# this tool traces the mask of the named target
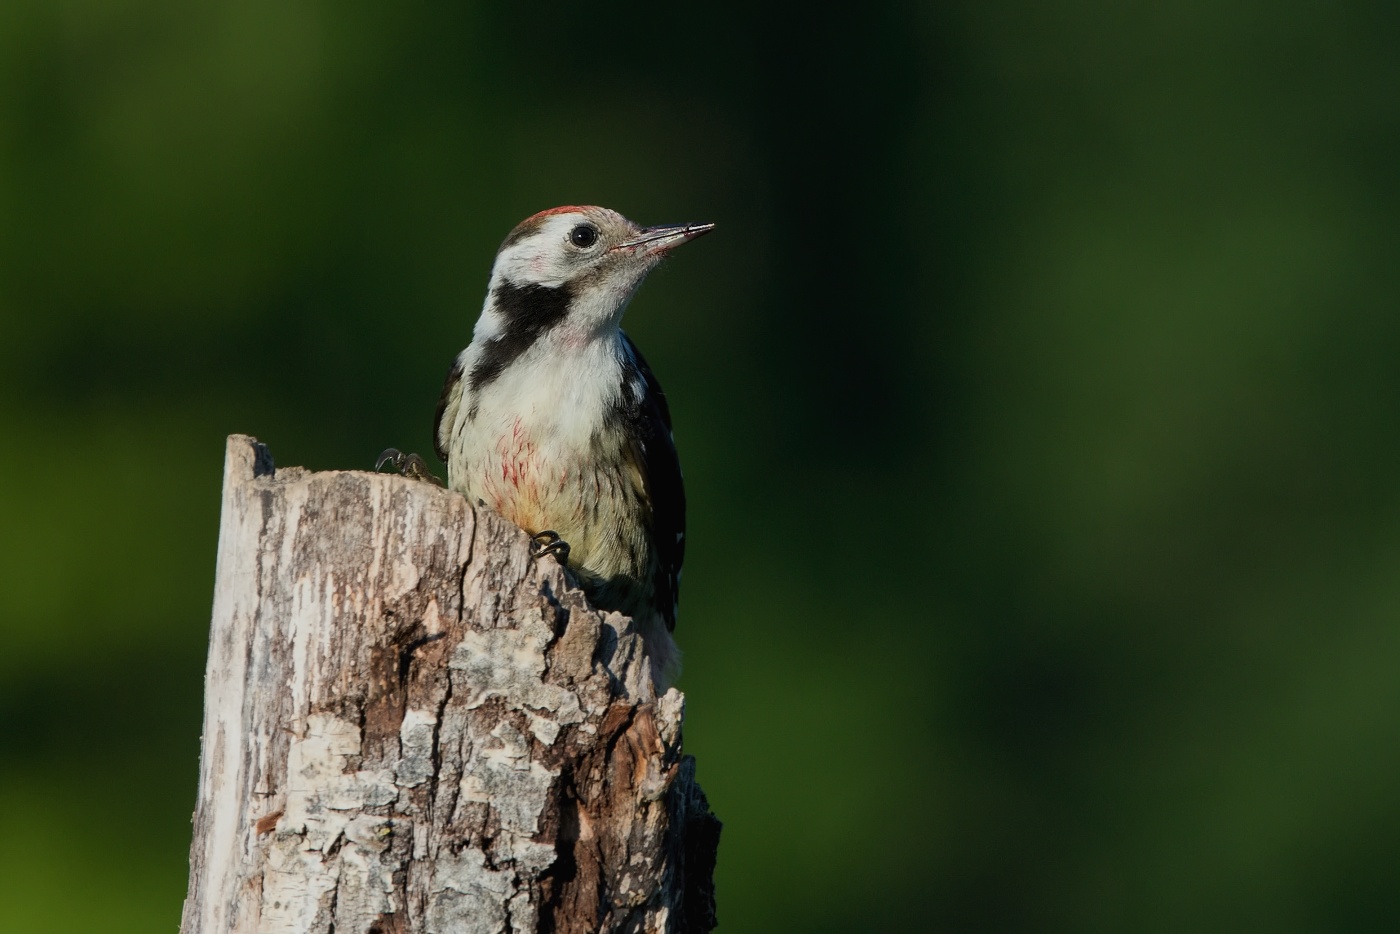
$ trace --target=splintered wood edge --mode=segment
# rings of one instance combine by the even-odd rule
[[[646,857],[644,863],[651,867],[646,877],[655,879],[668,893],[654,892],[650,898],[638,891],[631,894],[649,904],[645,910],[653,922],[666,918],[668,910],[678,910],[693,920],[684,928],[706,931],[713,923],[713,900],[712,875],[719,827],[694,780],[694,762],[688,757],[666,769],[667,775],[653,774],[660,762],[678,753],[684,698],[674,690],[659,698],[643,696],[651,686],[644,662],[639,668],[643,690],[633,685],[632,700],[623,706],[636,711],[627,721],[646,728],[622,746],[606,741],[597,754],[607,756],[607,750],[636,747],[637,762],[618,760],[618,778],[629,776],[622,785],[635,785],[638,792],[646,791],[636,803],[611,816],[622,828],[629,828],[646,812],[649,832],[635,841],[630,831],[616,841],[617,852],[610,854],[618,866],[626,865],[631,876],[635,858]],[[243,926],[250,921],[261,931],[263,925],[253,919],[260,917],[262,896],[274,897],[274,907],[287,905],[259,883],[259,895],[244,891],[245,883],[251,883],[253,874],[261,878],[268,849],[291,845],[287,840],[277,843],[283,835],[282,823],[290,823],[281,807],[273,805],[275,813],[264,807],[248,810],[248,802],[240,800],[236,814],[229,811],[223,798],[249,776],[248,769],[260,764],[246,759],[245,753],[235,753],[244,725],[243,697],[236,685],[248,686],[244,674],[231,670],[242,667],[236,646],[229,645],[224,652],[232,667],[217,672],[211,667],[209,686],[227,681],[236,692],[223,700],[238,707],[224,719],[207,709],[201,767],[200,809],[196,816],[195,839],[192,851],[191,901],[187,901],[183,931],[206,930],[210,932],[254,930]],[[238,563],[231,552],[226,554],[224,536],[230,535],[229,546],[238,542],[238,529],[254,534],[251,527],[231,520],[236,517],[245,522],[249,519],[248,508],[255,497],[264,499],[275,491],[279,499],[292,494],[303,484],[336,483],[337,477],[353,478],[361,486],[365,480],[385,491],[409,492],[413,498],[426,497],[422,504],[430,509],[434,496],[461,499],[459,494],[395,474],[370,471],[308,471],[297,466],[277,470],[268,447],[249,435],[235,434],[227,438],[220,548],[220,564],[229,560],[231,571]],[[488,510],[479,510],[463,502],[449,506],[453,513],[465,507],[468,525],[465,534],[478,543],[492,542],[493,547],[507,547],[488,560],[483,554],[466,560],[486,560],[489,566],[501,562],[522,570],[528,567],[520,583],[560,594],[577,586],[555,561],[537,562],[530,559],[527,534]],[[442,877],[431,891],[422,889],[422,879],[405,891],[397,882],[384,892],[389,901],[380,901],[380,908],[397,903],[402,911],[406,896],[431,916],[438,911],[438,921],[445,921],[443,905],[448,905],[463,888],[452,883],[452,864],[438,866],[434,873]],[[523,888],[512,897],[512,907],[524,916],[538,912],[569,912],[571,901],[592,891],[591,885],[570,896],[541,882],[539,876],[528,893]],[[685,856],[663,849],[645,849],[635,853],[629,848],[645,839],[652,840],[648,846],[674,847],[682,838],[665,831],[654,822],[678,822],[675,829],[685,837]],[[474,633],[468,629],[467,648],[474,639],[490,650],[489,641],[515,636],[515,630]],[[330,914],[340,917],[359,902],[348,889],[338,902],[331,900]],[[240,619],[239,637],[252,634],[253,616],[232,611],[232,602],[225,602],[231,620]],[[216,572],[215,621],[217,625],[221,603],[219,589],[231,586],[222,569]],[[522,639],[532,627],[540,630],[539,639],[548,636],[541,620],[527,620],[519,633]],[[678,777],[681,781],[667,806],[658,796]],[[322,918],[327,906],[307,903],[308,912]],[[219,646],[212,631],[210,665],[214,665]],[[234,729],[226,735],[221,729],[214,735],[209,730],[225,723]],[[679,868],[688,862],[694,864],[679,877],[668,866]],[[542,830],[550,818],[542,811],[537,817]],[[548,844],[549,848],[566,845],[566,836]],[[415,735],[412,722],[407,722],[405,737]],[[436,707],[439,721],[432,729],[441,727],[442,707]],[[220,801],[208,799],[218,785]],[[411,786],[402,787],[399,794],[411,795]],[[401,915],[380,915],[380,919],[401,919]],[[255,853],[262,854],[256,858],[257,866],[248,864]],[[665,728],[659,738],[655,727],[664,724]],[[487,598],[486,592],[477,592],[477,600]],[[536,843],[523,843],[531,853]],[[214,844],[212,851],[205,851],[204,843]],[[479,584],[488,583],[484,578],[472,577]],[[428,819],[421,815],[412,819],[420,822]],[[652,833],[664,833],[664,837],[651,838]],[[254,507],[252,517],[262,512]],[[632,662],[621,662],[630,670]],[[633,814],[633,806],[644,808]],[[599,638],[595,628],[590,637]],[[200,917],[209,922],[201,927]],[[212,861],[205,866],[206,854]],[[653,722],[660,714],[661,724]],[[591,635],[580,630],[578,636]],[[560,827],[550,833],[562,833]],[[611,787],[606,780],[601,787]]]

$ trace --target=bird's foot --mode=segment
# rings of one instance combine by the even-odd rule
[[[571,546],[552,530],[545,530],[531,537],[531,545],[532,557],[537,560],[547,555],[554,555],[561,564],[567,564]]]
[[[439,487],[446,486],[441,479],[432,474],[423,458],[416,453],[406,453],[394,448],[388,448],[380,455],[375,464],[375,472],[381,471],[386,464],[391,465],[402,475],[411,479],[429,482]]]

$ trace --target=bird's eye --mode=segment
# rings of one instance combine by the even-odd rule
[[[569,236],[572,244],[579,248],[584,249],[592,246],[598,240],[598,231],[593,227],[589,225],[579,225],[572,229]]]

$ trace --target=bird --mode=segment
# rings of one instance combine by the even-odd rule
[[[542,211],[520,222],[503,241],[495,257],[485,301],[468,346],[457,355],[446,378],[436,412],[434,434],[436,454],[447,466],[447,487],[509,519],[531,536],[537,557],[552,554],[574,573],[594,606],[631,616],[641,635],[655,686],[664,691],[680,673],[680,653],[673,638],[685,544],[685,493],[666,394],[646,359],[620,326],[626,308],[648,274],[677,247],[715,229],[711,222],[642,227],[607,207],[569,205]]]

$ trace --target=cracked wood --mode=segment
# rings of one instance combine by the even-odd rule
[[[694,761],[681,754],[682,695],[673,689],[657,698],[630,619],[594,611],[553,560],[531,561],[524,532],[451,492],[393,475],[276,469],[266,448],[244,435],[228,439],[206,694],[199,793],[181,934],[316,932],[349,934],[485,934],[489,932],[693,932],[714,927],[712,875],[720,828],[694,778]]]

